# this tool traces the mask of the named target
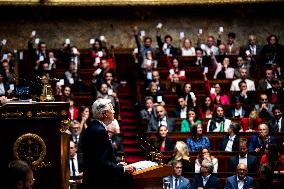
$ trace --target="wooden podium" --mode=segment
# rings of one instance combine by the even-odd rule
[[[133,179],[134,181],[135,189],[142,189],[146,188],[149,189],[154,188],[152,189],[162,188],[162,179],[163,177],[171,175],[173,170],[172,166],[168,165],[158,165],[146,169],[137,171],[132,174]]]
[[[6,170],[8,163],[14,159],[21,159],[27,161],[32,167],[34,171],[34,176],[35,180],[34,189],[68,189],[68,172],[69,137],[66,131],[69,125],[68,116],[68,111],[69,103],[61,102],[40,102],[42,103],[34,102],[13,102],[0,107],[0,125],[1,129],[0,146],[0,166],[1,170]]]

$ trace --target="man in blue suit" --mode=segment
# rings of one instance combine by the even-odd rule
[[[226,180],[225,187],[223,188],[228,189],[252,189],[256,186],[254,181],[252,177],[248,176],[247,175],[247,165],[243,163],[239,163],[236,170],[237,172],[237,174],[233,176],[228,177]]]
[[[212,162],[206,159],[202,161],[200,170],[200,174],[197,174],[193,179],[192,186],[191,184],[191,189],[200,189],[198,188],[207,189],[221,189],[221,186],[219,178],[217,178],[217,176],[213,174],[214,166]]]
[[[163,178],[164,183],[167,182],[171,183],[170,184],[170,188],[175,189],[189,189],[190,187],[190,183],[188,179],[182,176],[182,162],[177,160],[176,160],[172,162],[173,170],[173,175],[169,176]]]

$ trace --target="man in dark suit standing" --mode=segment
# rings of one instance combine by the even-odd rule
[[[188,179],[182,176],[182,162],[178,160],[174,160],[172,163],[173,169],[173,175],[169,176],[163,178],[164,183],[164,185],[167,180],[170,184],[170,188],[179,189],[189,189],[190,187],[190,183]]]
[[[162,125],[167,126],[169,132],[175,131],[175,120],[173,118],[169,118],[165,109],[164,106],[160,105],[156,106],[157,118],[153,116],[151,118],[148,124],[148,128],[147,131],[157,131],[160,126]]]
[[[83,174],[83,156],[81,153],[77,153],[78,149],[78,145],[75,142],[71,141],[70,140],[69,157],[69,164],[70,178],[71,178],[73,182],[71,183],[70,181],[70,189],[80,189],[81,187],[82,180]]]
[[[240,139],[239,148],[239,155],[231,157],[230,162],[229,170],[232,172],[233,172],[236,170],[237,166],[239,163],[243,163],[247,165],[248,173],[257,173],[258,169],[258,162],[256,157],[252,155],[248,154],[248,150],[247,139],[243,138]]]
[[[214,166],[212,162],[206,159],[202,161],[202,162],[200,170],[200,174],[198,174],[193,178],[193,182],[191,188],[192,189],[196,189],[200,188],[207,189],[221,189],[221,184],[219,179],[216,175],[212,174],[213,172]]]
[[[239,163],[236,170],[237,172],[237,174],[233,176],[228,177],[226,180],[225,186],[224,189],[241,189],[239,188],[246,189],[252,189],[256,187],[256,185],[253,178],[249,176],[247,176],[247,166],[243,163]]]
[[[109,99],[98,99],[92,104],[93,117],[94,119],[87,128],[83,134],[82,140],[82,144],[84,156],[84,170],[83,183],[84,189],[103,188],[107,189],[120,188],[126,188],[131,186],[123,186],[130,182],[126,182],[127,173],[131,173],[135,171],[135,168],[131,165],[127,165],[124,162],[119,164],[117,163],[113,148],[109,139],[107,131],[107,126],[113,121],[114,117],[114,113],[113,107]]]

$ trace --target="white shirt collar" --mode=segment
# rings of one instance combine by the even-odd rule
[[[108,131],[108,127],[102,122],[103,121],[97,120],[99,122],[105,127],[106,131]]]

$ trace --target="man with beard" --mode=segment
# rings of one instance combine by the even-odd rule
[[[270,133],[272,134],[280,132],[284,132],[284,119],[282,117],[282,112],[283,112],[281,107],[279,105],[275,105],[272,109],[273,115],[273,117],[267,124],[269,128]]]

